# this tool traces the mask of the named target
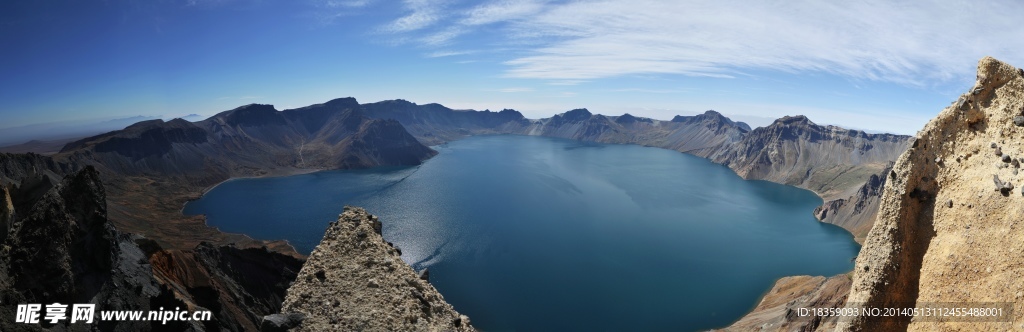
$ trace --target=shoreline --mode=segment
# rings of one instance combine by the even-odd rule
[[[200,199],[212,190],[225,183],[236,180],[280,177],[307,174],[328,170],[322,169],[292,169],[291,171],[281,172],[270,172],[266,174],[257,176],[233,176],[206,187],[191,195],[182,202],[178,211],[179,216],[187,218],[192,218],[197,217],[203,219],[203,225],[225,234],[237,234],[258,243],[262,243],[264,247],[273,250],[269,248],[268,244],[277,243],[282,243],[292,252],[281,252],[282,254],[289,255],[294,254],[299,258],[306,259],[308,255],[301,253],[286,239],[261,239],[253,238],[250,234],[227,232],[222,230],[218,227],[210,225],[206,214],[186,215],[184,212],[185,206],[189,203]]]

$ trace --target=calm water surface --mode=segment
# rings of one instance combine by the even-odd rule
[[[431,282],[457,310],[469,316],[477,327],[489,331],[593,331],[656,330],[689,331],[726,326],[752,309],[777,278],[789,275],[832,275],[850,271],[859,248],[846,230],[816,221],[810,212],[822,201],[809,191],[762,181],[744,181],[727,168],[693,156],[667,150],[629,145],[609,145],[530,136],[477,136],[435,147],[441,154],[416,167],[324,172],[284,177],[228,181],[185,207],[185,214],[207,214],[209,224],[228,232],[246,233],[261,239],[287,239],[305,254],[312,250],[344,205],[361,206],[382,218],[384,237],[403,249],[403,259],[418,269],[431,268]]]

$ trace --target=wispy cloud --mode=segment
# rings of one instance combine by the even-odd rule
[[[325,1],[321,1],[321,3],[324,7],[333,8],[357,8],[364,7],[368,5],[374,1],[371,0],[329,0]]]
[[[442,17],[443,8],[444,2],[433,0],[406,0],[404,3],[406,9],[411,12],[405,16],[399,18],[384,26],[383,30],[388,32],[397,33],[407,32],[419,30],[430,26],[438,22]]]
[[[359,14],[361,10],[375,2],[377,0],[310,0],[312,10],[304,15],[309,17],[314,26],[319,27],[324,27],[332,25],[340,19],[353,16]]]
[[[476,51],[468,50],[455,51],[449,50],[444,50],[442,51],[437,51],[430,53],[426,54],[426,57],[433,58],[447,57],[465,55],[477,53]]]
[[[584,80],[555,80],[547,82],[548,85],[567,86],[577,85],[587,82]]]
[[[458,27],[450,27],[427,35],[419,40],[426,45],[436,46],[447,45],[452,39],[456,38],[465,33],[465,30]]]
[[[422,0],[405,2],[409,14],[391,23],[388,31],[403,33],[440,25],[441,29],[426,29],[416,40],[426,45],[456,45],[477,26],[501,24],[488,41],[517,49],[507,61],[504,76],[573,82],[628,75],[651,75],[670,74],[713,77],[745,76],[763,70],[791,73],[828,73],[859,80],[892,82],[909,86],[927,86],[973,77],[973,63],[983,56],[990,55],[1012,62],[1024,63],[1024,25],[1016,21],[1016,16],[996,14],[1024,12],[1024,1],[929,1],[895,2],[883,0],[845,1],[746,1],[704,2],[644,0],[621,1],[611,0],[556,2],[533,0],[500,0],[469,7],[444,9],[441,3]]]
[[[502,0],[478,6],[471,9],[465,14],[465,18],[461,20],[460,24],[471,25],[477,25],[488,24],[521,18],[538,13],[544,8],[545,2],[532,0]]]
[[[217,100],[252,100],[262,99],[266,98],[262,96],[250,95],[246,95],[244,96],[226,96],[217,98]]]
[[[511,87],[509,88],[505,88],[499,89],[496,91],[507,93],[514,93],[527,92],[531,92],[535,90],[533,88],[523,87]]]
[[[993,54],[1006,58],[1020,58],[1024,48],[1024,25],[1012,23],[1013,15],[991,15],[1000,12],[1024,12],[1020,2],[995,3],[919,1],[906,3],[874,0],[852,2],[804,1],[768,2],[763,1],[684,3],[642,0],[638,1],[585,1],[556,6],[516,27],[538,36],[558,36],[524,57],[507,61],[509,77],[553,79],[589,79],[634,74],[680,74],[694,76],[729,77],[748,70],[774,70],[788,72],[824,72],[860,79],[887,81],[910,85],[926,85],[934,81],[947,81],[955,77],[971,76],[974,62],[983,55]]]

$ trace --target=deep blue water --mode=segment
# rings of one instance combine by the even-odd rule
[[[207,214],[209,224],[228,232],[246,233],[261,239],[286,239],[306,254],[318,243],[326,227],[346,205],[361,206],[382,218],[384,237],[404,250],[403,259],[418,269],[430,267],[431,282],[458,311],[469,316],[477,327],[489,331],[602,331],[701,330],[728,325],[752,309],[777,278],[790,275],[832,275],[850,271],[859,248],[846,230],[814,220],[811,212],[822,200],[809,191],[768,182],[743,180],[727,168],[693,156],[667,150],[630,145],[611,145],[529,136],[477,136],[435,147],[441,154],[416,167],[321,172],[295,176],[227,181],[185,207],[185,214]]]

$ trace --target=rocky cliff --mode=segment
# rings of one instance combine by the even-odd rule
[[[456,312],[427,280],[427,273],[418,274],[400,258],[400,252],[381,237],[381,221],[360,208],[345,207],[338,220],[329,225],[320,244],[313,250],[294,283],[288,290],[281,313],[265,317],[263,330],[294,328],[300,331],[473,331],[469,318]]]
[[[965,305],[983,302],[1008,302],[1013,304],[1012,323],[932,323],[911,319],[883,320],[862,318],[841,326],[841,330],[930,330],[969,331],[1023,329],[1024,302],[1020,301],[1024,288],[1021,254],[1024,250],[1024,230],[1019,224],[1024,216],[1024,197],[1019,190],[1024,174],[1019,174],[1020,158],[1024,156],[1024,113],[1024,79],[1021,70],[987,56],[979,62],[976,84],[919,131],[911,148],[896,161],[883,192],[877,221],[868,236],[856,263],[848,307],[890,307],[939,302],[957,303]]]
[[[0,295],[5,303],[94,303],[98,310],[156,310],[160,308],[213,311],[213,320],[202,322],[168,322],[96,321],[94,327],[111,331],[177,330],[254,330],[262,316],[279,310],[285,289],[294,278],[302,261],[293,257],[263,250],[204,245],[194,250],[170,252],[162,250],[155,242],[140,236],[121,232],[108,220],[105,188],[96,169],[88,166],[54,183],[49,177],[31,174],[13,185],[0,187],[0,239]],[[38,326],[13,323],[15,305],[0,306],[0,330],[31,329]],[[65,320],[62,324],[41,326],[50,329],[90,330],[88,325],[71,325]],[[166,258],[173,255],[184,258],[176,260]]]
[[[881,194],[893,164],[892,161],[877,174],[872,174],[864,184],[848,197],[835,199],[826,202],[814,210],[814,214],[819,220],[837,225],[851,231],[858,243],[863,243],[864,239],[871,228],[877,216],[878,207],[881,200]]]
[[[161,301],[167,293],[153,277],[144,252],[134,243],[138,238],[118,232],[106,219],[105,191],[94,168],[86,168],[79,172],[68,176],[41,194],[23,190],[24,185],[4,189],[5,197],[22,204],[7,204],[6,211],[14,210],[13,219],[3,231],[6,235],[0,253],[0,290],[5,304],[22,303],[93,303],[104,310],[139,310],[156,309],[160,306],[175,307],[174,301]],[[103,330],[120,331],[150,330],[150,322],[125,322],[107,321],[95,325]],[[9,330],[29,328],[25,325],[13,323],[15,305],[0,306],[0,329]],[[68,328],[87,331],[88,327],[80,324],[72,327],[44,326],[57,329]],[[197,325],[185,324],[177,327],[184,329],[200,329]]]

